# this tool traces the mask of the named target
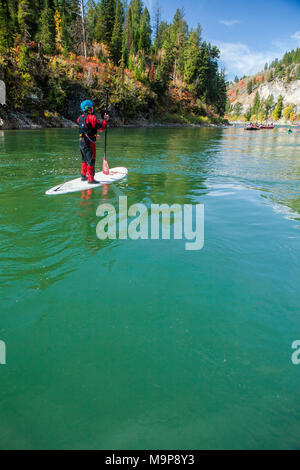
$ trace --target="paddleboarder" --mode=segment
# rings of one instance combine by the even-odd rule
[[[96,134],[105,130],[110,116],[105,112],[103,121],[99,121],[94,114],[94,103],[90,100],[84,100],[80,106],[83,113],[77,120],[79,125],[80,139],[80,150],[82,158],[81,175],[81,180],[84,181],[88,180],[88,184],[97,184],[98,182],[94,179],[96,152],[96,140],[100,136]]]

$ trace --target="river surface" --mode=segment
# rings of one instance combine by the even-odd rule
[[[76,130],[0,131],[0,295],[0,340],[5,343],[6,364],[0,364],[0,449],[300,449],[300,366],[292,362],[292,343],[300,337],[300,129],[289,136],[284,128],[248,133],[239,128],[163,128],[159,129],[111,129],[108,135],[108,162],[111,167],[124,166],[130,170],[127,179],[106,187],[54,197],[44,195],[47,189],[79,174],[78,137]],[[106,202],[118,209],[118,196],[127,196],[129,205],[142,202],[150,211],[151,204],[204,204],[204,247],[200,250],[185,250],[185,241],[176,239],[100,240],[96,234],[98,206]],[[103,136],[98,143],[98,168],[103,152]]]

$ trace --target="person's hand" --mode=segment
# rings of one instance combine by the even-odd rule
[[[106,112],[104,115],[104,120],[108,121],[110,117],[109,116]]]

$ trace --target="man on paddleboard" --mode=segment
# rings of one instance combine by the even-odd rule
[[[77,120],[79,125],[80,139],[80,150],[82,157],[81,176],[81,180],[84,181],[88,180],[88,184],[97,184],[98,182],[94,180],[96,152],[96,139],[100,137],[96,133],[105,130],[109,116],[108,114],[104,114],[104,118],[101,123],[94,114],[94,106],[93,102],[89,100],[84,100],[80,106],[83,113]]]

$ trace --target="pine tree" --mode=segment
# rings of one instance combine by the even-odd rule
[[[253,111],[252,109],[253,114],[257,115],[259,113],[260,109],[260,105],[261,105],[260,101],[260,97],[258,91],[257,91],[255,95],[255,97],[253,105]]]
[[[96,4],[94,0],[88,0],[86,7],[86,12],[87,10],[86,17],[86,22],[87,42],[92,43],[95,37],[95,30],[97,22],[97,11]]]
[[[188,85],[190,85],[189,89],[192,91],[194,90],[194,83],[197,77],[197,71],[199,64],[199,50],[200,44],[198,35],[195,31],[191,30],[185,51],[185,62],[184,75],[184,79]]]
[[[264,109],[265,119],[267,119],[269,117],[270,113],[274,106],[274,99],[273,94],[272,94],[268,96],[264,102],[264,106],[263,104]]]
[[[59,13],[61,20],[60,26],[61,32],[61,48],[64,53],[73,51],[78,50],[78,42],[82,44],[82,30],[80,14],[80,6],[78,0],[54,0],[55,4],[55,8]]]
[[[6,52],[8,48],[12,45],[11,36],[11,26],[9,10],[8,1],[1,1],[0,4],[0,53],[2,53]]]
[[[228,97],[226,100],[226,104],[225,111],[227,115],[231,113],[232,109],[231,103]]]
[[[160,49],[162,48],[163,43],[167,37],[168,31],[169,26],[168,25],[165,21],[161,21],[163,22],[160,22],[157,33],[154,40],[154,49],[156,52]]]
[[[154,41],[157,40],[159,34],[159,30],[161,22],[161,9],[159,5],[157,5],[155,10],[154,17]]]
[[[8,8],[9,14],[7,19],[10,24],[9,26],[10,32],[12,36],[18,33],[19,28],[18,21],[18,1],[20,0],[8,0],[5,2],[0,2],[4,4],[6,3],[8,4]]]
[[[225,75],[225,71],[221,69],[221,71],[217,73],[217,95],[215,101],[215,106],[218,113],[222,116],[224,116],[226,108],[227,98],[227,91]]]
[[[111,40],[110,53],[110,57],[115,65],[119,65],[122,57],[122,53],[123,31],[124,11],[123,6],[120,0],[117,0],[116,4],[115,17],[115,21]]]
[[[34,3],[29,0],[20,0],[18,6],[18,22],[21,35],[24,41],[27,42],[33,39],[34,28],[35,26],[35,22]]]
[[[185,60],[184,53],[188,37],[188,26],[184,18],[184,10],[177,9],[175,14],[173,18],[173,22],[170,28],[170,37],[174,53],[173,81],[176,82],[177,76],[179,74],[183,74],[184,72]]]
[[[145,8],[141,16],[139,34],[138,50],[143,51],[148,54],[150,49],[151,43],[151,34],[150,15],[147,8]]]
[[[168,87],[171,79],[174,61],[174,50],[172,41],[170,36],[170,32],[168,31],[162,47],[162,58],[160,63],[157,68],[154,85],[154,90],[160,94],[164,93]]]
[[[250,121],[251,119],[252,112],[252,108],[251,105],[247,111],[246,111],[244,115],[247,121]]]
[[[281,94],[278,99],[278,101],[274,110],[272,114],[272,117],[274,121],[276,121],[281,118],[283,107],[283,98]]]
[[[41,20],[40,40],[43,50],[47,54],[52,54],[55,49],[55,31],[54,12],[52,8],[50,8],[49,3],[51,3],[47,0],[45,2],[45,6],[42,12],[41,16]]]
[[[133,44],[134,49],[134,53],[136,53],[138,49],[140,34],[140,24],[142,12],[142,1],[140,0],[131,0],[131,1],[128,8],[128,13],[130,21],[128,23],[128,33],[131,38],[131,43],[129,48],[131,48],[132,44]]]
[[[115,0],[101,0],[99,7],[99,15],[96,26],[95,30],[95,34],[97,41],[110,45],[114,27],[115,19]]]
[[[252,92],[252,80],[248,80],[247,85],[247,93],[249,96]]]
[[[233,114],[238,117],[241,115],[242,109],[243,107],[241,103],[239,102],[237,102],[233,107]]]
[[[208,103],[213,100],[216,93],[216,86],[215,82],[216,74],[218,69],[216,59],[218,56],[218,49],[214,47],[212,48],[210,44],[203,42],[200,47],[199,62],[197,77],[195,84],[196,88],[196,93],[198,98],[202,98]]]

